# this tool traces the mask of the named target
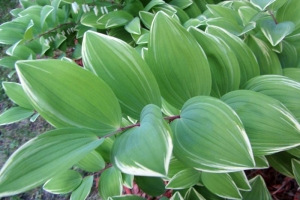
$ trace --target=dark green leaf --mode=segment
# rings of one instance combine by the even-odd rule
[[[271,167],[272,167],[279,172],[284,175],[293,178],[295,178],[293,173],[292,164],[292,159],[296,159],[298,158],[286,152],[281,152],[268,156],[267,157],[268,161]]]
[[[151,177],[135,176],[135,181],[141,190],[147,194],[148,194],[155,197],[156,196],[158,196],[164,193],[165,191],[165,185],[162,179],[157,177]]]

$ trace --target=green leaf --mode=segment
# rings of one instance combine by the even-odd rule
[[[203,49],[207,57],[209,64],[211,72],[212,80],[212,90],[210,96],[219,98],[223,95],[231,91],[239,89],[240,79],[240,70],[238,61],[234,53],[226,44],[223,40],[216,37],[208,33],[202,31],[193,27],[188,30],[195,38],[199,44]]]
[[[206,200],[202,195],[197,192],[199,191],[196,191],[192,186],[186,193],[184,197],[185,200]]]
[[[135,176],[135,181],[138,186],[141,190],[147,194],[155,197],[156,196],[162,195],[165,191],[165,185],[162,179],[157,177],[151,177]]]
[[[82,159],[76,164],[78,167],[88,172],[95,172],[99,171],[105,167],[105,162],[100,154],[96,151],[91,151]]]
[[[130,129],[117,138],[114,143],[111,157],[112,163],[124,173],[135,175],[148,176],[165,176],[168,172],[168,166],[171,158],[172,148],[171,133],[165,121],[163,120],[160,108],[154,105],[148,105],[143,110],[141,114],[141,122],[139,126]]]
[[[284,40],[282,42],[282,52],[279,54],[277,54],[281,64],[282,68],[284,68],[283,71],[283,75],[286,76],[284,70],[286,68],[292,68],[297,67],[298,61],[298,53],[296,47],[292,44]]]
[[[271,167],[272,167],[277,171],[286,176],[293,178],[295,178],[294,174],[293,173],[292,163],[292,159],[296,159],[298,158],[286,152],[280,152],[275,154],[267,156],[268,161]]]
[[[19,41],[20,40],[22,40],[24,36],[23,35],[23,34],[15,32],[14,34],[10,34],[12,33],[11,30],[0,29],[0,43],[3,44],[7,45],[11,45]]]
[[[225,7],[220,5],[209,5],[209,4],[206,6],[215,17],[220,17],[224,18],[229,21],[227,22],[232,22],[234,24],[242,24],[242,22],[237,12],[234,10],[230,8]]]
[[[212,26],[216,26],[226,30],[227,31],[234,35],[238,36],[243,35],[243,27],[239,25],[236,21],[232,21],[229,19],[223,17],[219,17],[217,18],[213,18],[207,21],[207,25]]]
[[[255,55],[257,59],[260,69],[260,73],[261,75],[270,74],[276,74],[280,75],[282,74],[282,70],[280,62],[277,56],[265,42],[256,37],[252,35],[250,35],[247,40],[246,42]]]
[[[292,165],[293,173],[295,177],[296,182],[297,180],[297,182],[299,186],[300,180],[300,161],[296,159],[292,159]]]
[[[209,191],[206,187],[200,186],[196,186],[194,187],[197,192],[201,194],[204,198],[208,200],[208,199],[211,200],[224,200],[224,199]]]
[[[184,9],[188,7],[193,4],[193,1],[191,0],[173,0],[168,4],[173,5],[174,5],[182,9]]]
[[[64,129],[59,129],[47,132],[32,139],[19,148],[5,163],[0,172],[0,197],[14,195],[34,188],[42,184],[54,176],[65,171],[71,167],[81,159],[89,152],[94,149],[102,143],[104,139],[98,139],[96,135],[86,130],[75,128],[66,128]]]
[[[68,170],[56,176],[55,176],[49,180],[43,185],[43,189],[53,194],[65,194],[70,192],[77,188],[81,183],[82,182],[82,178],[81,174],[76,171],[72,170]]]
[[[104,142],[95,150],[100,153],[100,154],[103,158],[106,161],[104,162],[110,163],[111,151],[114,141],[114,140],[108,137],[109,138],[105,138]]]
[[[217,174],[213,173],[202,172],[201,177],[203,183],[206,188],[216,195],[224,198],[235,199],[241,199],[241,195],[236,185],[232,179],[228,174],[222,173]]]
[[[251,187],[248,180],[246,175],[244,171],[240,171],[238,172],[234,172],[228,173],[238,188],[239,190],[244,191],[250,191],[251,189]]]
[[[105,29],[119,27],[124,25],[131,21],[133,18],[133,16],[129,13],[126,11],[119,10],[117,11],[110,12],[106,14],[101,16],[97,21],[98,24],[104,28],[101,29]],[[98,28],[100,29],[99,26]]]
[[[36,60],[32,61],[25,61],[17,62],[17,71],[24,90],[28,96],[34,108],[49,122],[56,127],[80,127],[89,129],[95,131],[98,135],[103,136],[115,131],[119,128],[121,121],[121,110],[116,97],[109,87],[100,79],[88,71],[81,68],[74,64],[67,61],[53,60]]]
[[[93,176],[88,176],[84,178],[83,179],[81,183],[76,190],[73,191],[70,197],[70,200],[82,200],[86,199],[89,194],[91,189],[93,185]]]
[[[17,83],[13,82],[2,82],[3,87],[5,91],[6,95],[8,95],[9,98],[17,104],[22,107],[25,108],[33,110],[34,109],[28,99],[28,98],[21,85]]]
[[[20,59],[14,56],[5,56],[7,57],[2,57],[4,58],[0,59],[0,66],[1,66],[14,69],[15,65],[15,63]]]
[[[145,7],[143,10],[146,11],[148,11],[152,8],[158,5],[161,5],[166,3],[162,0],[151,0]]]
[[[300,106],[299,102],[300,90],[300,83],[283,76],[273,75],[266,75],[264,76],[260,76],[252,79],[243,87],[246,89],[255,91],[269,96],[273,98],[278,100],[285,105],[298,121],[299,123],[300,121]]]
[[[278,44],[288,35],[293,32],[293,31],[295,27],[294,23],[290,21],[287,21],[276,24],[274,21],[275,20],[266,20],[261,23],[261,29],[266,38],[268,39],[272,46],[276,46]]]
[[[90,27],[100,29],[105,29],[105,25],[101,24],[98,24],[97,21],[99,18],[99,16],[96,16],[94,12],[86,12],[88,13],[84,13],[80,19],[80,23],[88,27]]]
[[[2,113],[1,112],[0,119],[0,125],[6,125],[14,123],[27,118],[34,114],[34,111],[32,110],[20,107],[14,107],[7,110]]]
[[[170,179],[176,174],[180,172],[181,171],[186,170],[184,169],[190,168],[186,166],[182,163],[175,157],[173,157],[170,161],[168,173],[167,177]]]
[[[241,192],[243,199],[244,200],[265,199],[263,200],[272,200],[272,198],[265,183],[263,178],[259,175],[249,181],[252,189],[251,191],[241,191]]]
[[[132,175],[122,173],[123,183],[124,186],[131,189],[133,188],[133,184],[134,176]]]
[[[300,14],[299,12],[300,6],[298,0],[289,0],[285,1],[284,5],[277,10],[276,15],[276,19],[279,23],[287,21],[292,21],[295,25],[295,29],[298,29],[300,26],[300,22],[298,19],[300,18]],[[278,1],[280,0],[276,0]]]
[[[247,90],[238,90],[226,94],[221,99],[233,109],[237,113],[244,125],[252,147],[254,155],[266,155],[285,150],[300,145],[300,126],[297,121],[285,106],[277,100],[260,93]]]
[[[139,16],[141,20],[145,26],[146,28],[150,29],[151,27],[152,22],[154,18],[154,14],[153,14],[149,12],[144,11],[140,11],[139,14]]]
[[[197,43],[194,37],[183,28],[182,26],[162,12],[160,12],[155,16],[150,33],[150,37],[148,55],[149,66],[150,66],[155,76],[161,91],[162,97],[175,108],[180,109],[187,100],[195,96],[202,95],[209,95],[211,90],[211,78],[209,66],[205,55],[201,47]],[[166,57],[166,52],[168,53]]]
[[[170,199],[171,200],[184,200],[184,199],[179,192],[175,192]]]
[[[128,200],[144,200],[146,199],[139,196],[131,195],[122,195],[124,196],[120,196],[110,197],[109,200],[120,200],[118,199],[123,200],[121,199]]]
[[[221,28],[214,26],[209,26],[206,28],[206,32],[218,37],[222,39],[230,48],[234,53],[238,61],[238,63],[240,70],[240,87],[244,85],[247,81],[254,77],[259,75],[260,73],[259,66],[257,61],[253,53],[247,45],[241,39],[234,35]]]
[[[212,97],[199,96],[191,99],[186,102],[183,107],[180,115],[180,119],[175,119],[171,124],[174,136],[174,155],[184,164],[202,171],[213,172],[227,172],[238,171],[249,168],[254,167],[254,161],[252,151],[249,140],[247,136],[242,123],[236,114],[231,108],[221,101]]]
[[[159,89],[154,76],[147,64],[138,54],[133,48],[124,42],[115,38],[94,32],[88,31],[85,35],[83,41],[83,60],[85,68],[93,72],[108,84],[118,98],[124,113],[134,118],[139,118],[140,113],[145,106],[149,104],[154,104],[160,107],[161,105],[161,97]]]
[[[194,185],[199,182],[200,176],[200,172],[192,168],[188,168],[181,171],[174,175],[167,185],[166,184],[166,189],[183,189],[192,187]]]
[[[47,18],[52,12],[54,9],[55,8],[49,5],[45,5],[47,6],[43,6],[43,7],[40,14],[41,18],[41,27],[43,27]]]
[[[261,10],[262,11],[266,10],[266,8],[274,2],[277,0],[250,0],[250,3]]]
[[[108,200],[108,198],[114,196],[118,196],[122,194],[123,187],[122,186],[122,175],[120,171],[113,166],[103,171],[100,178],[99,183],[98,190],[99,188],[99,193],[102,199],[104,200]]]
[[[256,165],[254,168],[255,169],[264,169],[269,168],[269,164],[265,156],[254,156],[255,161]]]
[[[136,17],[126,25],[125,26],[125,30],[132,34],[136,34],[140,35],[141,33],[141,28],[140,19],[137,17]]]
[[[298,146],[296,147],[291,149],[287,151],[285,151],[292,155],[298,158],[300,158],[300,146]]]

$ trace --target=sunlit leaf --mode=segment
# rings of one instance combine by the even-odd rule
[[[7,110],[2,113],[1,112],[0,119],[0,125],[6,125],[14,123],[27,118],[34,114],[34,111],[32,109],[28,109],[21,107],[13,107]]]

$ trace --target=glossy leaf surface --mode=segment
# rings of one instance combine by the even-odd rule
[[[37,60],[33,61],[22,61],[17,63],[17,70],[21,83],[33,106],[46,120],[56,127],[81,127],[96,131],[98,135],[105,135],[118,129],[121,121],[121,110],[117,99],[111,90],[100,78],[70,62],[57,60]]]
[[[212,97],[199,96],[188,100],[183,107],[180,115],[180,119],[175,119],[171,124],[174,136],[174,155],[184,164],[202,171],[213,172],[228,172],[237,171],[255,166],[252,151],[249,140],[246,134],[242,123],[236,114],[231,108],[221,101]]]
[[[185,102],[192,97],[200,95],[209,95],[211,90],[211,78],[210,71],[206,56],[201,48],[197,43],[197,42],[182,26],[162,12],[158,12],[155,17],[150,32],[150,37],[148,55],[149,66],[150,66],[155,76],[160,88],[162,96],[166,101],[179,110]]]
[[[74,128],[66,128],[64,129],[59,129],[45,133],[34,138],[23,145],[9,158],[0,171],[0,196],[7,196],[27,191],[36,187],[42,184],[54,176],[70,168],[87,154],[101,144],[103,140],[99,140],[95,134],[85,130]],[[57,166],[54,169],[53,166]]]

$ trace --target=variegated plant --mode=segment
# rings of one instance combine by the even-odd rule
[[[35,137],[22,146],[9,158],[0,171],[0,197],[14,195],[42,185],[46,191],[56,194],[70,193],[70,199],[85,199],[93,186],[94,176],[100,175],[98,189],[101,199],[145,199],[127,193],[125,188],[133,188],[135,183],[146,193],[159,199],[169,199],[161,195],[172,190],[172,200],[179,199],[193,200],[198,199],[272,199],[261,175],[248,180],[244,171],[272,167],[287,176],[300,180],[300,77],[299,62],[300,46],[299,41],[300,17],[298,0],[243,0],[239,1],[175,0],[165,2],[161,0],[93,1],[39,1],[34,2],[22,0],[22,7],[13,12],[17,18],[0,26],[0,42],[13,45],[7,51],[10,56],[1,60],[0,64],[14,68],[21,83],[6,82],[2,84],[7,94],[19,107],[10,108],[0,116],[0,123],[4,125],[29,117],[37,113],[57,129]],[[50,43],[55,45],[52,50],[60,47],[68,37],[62,37],[60,28],[66,26],[57,22],[63,18],[68,23],[77,23],[76,33],[83,63],[83,69],[70,59],[36,59],[48,52]],[[28,21],[29,25],[13,38],[8,35],[9,29],[26,27],[22,20],[30,17],[33,11],[41,14],[42,26],[37,31],[34,17]],[[45,42],[47,34],[56,34],[56,40],[53,35]]]

